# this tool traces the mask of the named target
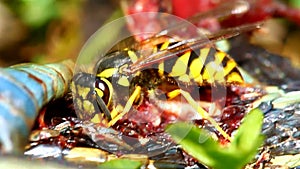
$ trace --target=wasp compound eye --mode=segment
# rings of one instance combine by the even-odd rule
[[[98,76],[95,80],[95,87],[96,97],[97,103],[99,107],[105,115],[109,121],[111,118],[110,111],[108,109],[109,103],[110,105],[112,89],[111,84],[109,81],[103,78],[98,78]]]
[[[102,78],[100,79],[101,78],[96,78],[95,83],[95,91],[98,96],[102,98],[106,105],[108,105],[110,100],[110,97],[111,93],[109,85],[110,86],[111,86],[110,82],[109,82],[106,80]]]

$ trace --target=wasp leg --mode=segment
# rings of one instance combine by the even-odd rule
[[[119,120],[127,113],[128,113],[134,102],[139,95],[141,91],[141,87],[139,86],[137,86],[132,94],[128,100],[122,112],[119,114],[108,123],[108,126],[112,126],[113,125]]]
[[[232,139],[219,125],[215,120],[211,117],[210,116],[202,107],[198,105],[196,101],[193,99],[189,93],[183,90],[178,89],[182,95],[195,110],[205,119],[207,119],[217,130],[218,131],[222,134],[223,137],[227,139],[228,139],[231,143]]]

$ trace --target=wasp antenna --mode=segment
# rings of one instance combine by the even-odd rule
[[[110,112],[105,104],[103,100],[100,96],[96,94],[96,97],[97,103],[99,107],[102,111],[108,120],[109,121],[111,121],[112,117],[111,118]]]

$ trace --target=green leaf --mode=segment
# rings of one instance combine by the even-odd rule
[[[298,0],[289,0],[289,4],[293,7],[298,8],[300,8],[300,1]]]
[[[207,131],[200,129],[195,126],[191,124],[181,123],[176,123],[168,127],[166,131],[171,135],[174,140],[178,143],[191,155],[197,159],[204,164],[213,168],[218,169],[237,169],[236,165],[238,161],[234,156],[228,160],[229,156],[231,156],[230,152],[225,148],[221,147],[218,142],[213,139]]]
[[[245,117],[243,122],[237,132],[231,144],[227,147],[222,146],[216,141],[212,138],[208,132],[195,126],[191,124],[183,123],[179,123],[173,124],[168,126],[166,130],[172,137],[174,141],[181,145],[188,153],[204,164],[215,169],[239,169],[243,167],[253,159],[257,152],[257,150],[262,143],[263,139],[262,135],[260,134],[262,125],[263,117],[262,112],[258,109],[254,109]]]
[[[263,120],[263,114],[260,109],[253,109],[252,111],[248,113],[242,122],[242,123],[237,131],[231,144],[230,148],[240,151],[240,153],[244,153],[245,154],[251,152],[254,148],[259,146],[262,142],[263,137],[262,139],[261,131]]]
[[[34,28],[37,28],[42,26],[48,22],[50,20],[55,18],[59,16],[59,12],[57,6],[57,2],[54,0],[22,0],[19,6],[19,11],[21,15],[20,16],[25,23],[30,26]]]
[[[139,169],[141,167],[142,163],[138,161],[126,159],[113,159],[115,160],[111,160],[104,163],[98,166],[99,169]]]
[[[246,115],[235,135],[233,140],[229,148],[230,149],[229,151],[233,152],[232,155],[234,155],[240,158],[241,167],[245,165],[250,162],[257,153],[258,149],[262,144],[264,139],[263,135],[261,135],[261,130],[263,122],[263,114],[261,110],[257,108],[258,109],[254,109]],[[239,153],[234,153],[234,152],[238,152]]]
[[[191,155],[204,163],[209,166],[214,166],[217,161],[217,159],[211,157],[217,150],[218,152],[219,147],[218,143],[215,141],[213,139],[206,131],[202,130],[191,124],[183,123],[177,123],[167,127],[166,132],[167,132],[171,135],[174,140],[174,141],[183,146],[184,149]]]

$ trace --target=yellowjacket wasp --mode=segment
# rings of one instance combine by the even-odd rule
[[[214,48],[214,42],[234,36],[242,32],[253,30],[260,27],[261,23],[256,23],[222,30],[216,33],[205,32],[205,38],[202,36],[185,39],[177,36],[180,31],[188,30],[189,22],[177,22],[177,26],[168,28],[154,35],[150,38],[141,42],[136,42],[125,47],[118,46],[113,48],[109,53],[100,57],[95,67],[95,74],[80,72],[75,75],[72,82],[71,87],[75,97],[75,103],[78,117],[84,120],[89,120],[110,127],[125,116],[128,118],[133,114],[137,114],[143,110],[146,104],[150,103],[153,108],[146,113],[150,117],[143,121],[157,125],[161,123],[162,119],[158,118],[161,112],[168,111],[168,103],[175,102],[186,102],[189,108],[184,108],[183,120],[191,120],[187,117],[196,118],[204,118],[211,122],[224,137],[230,140],[230,137],[221,129],[217,123],[196,101],[201,100],[201,91],[208,89],[208,92],[218,92],[225,89],[227,85],[244,83],[243,79],[235,61],[226,53]],[[225,15],[247,12],[247,3],[243,1],[236,1],[231,5],[221,6],[219,7]],[[203,15],[197,15],[187,21],[193,21],[212,16],[222,17],[216,8],[217,12],[211,11]],[[207,100],[213,101],[213,98]]]

